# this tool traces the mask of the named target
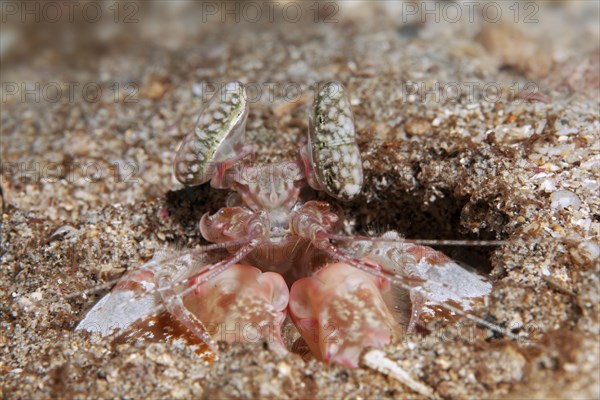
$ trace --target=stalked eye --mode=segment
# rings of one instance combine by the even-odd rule
[[[317,182],[331,196],[340,200],[350,200],[360,193],[363,181],[362,160],[356,141],[355,128],[351,108],[343,86],[336,82],[328,82],[317,93],[310,118],[309,140],[308,144],[311,155],[312,165]]]
[[[198,117],[197,123],[193,131],[188,133],[178,148],[174,163],[174,176],[180,182],[187,185],[197,185],[208,181],[216,174],[216,164],[234,158],[243,144],[243,135],[248,112],[248,104],[246,98],[244,86],[239,82],[230,82],[220,88],[209,101]]]

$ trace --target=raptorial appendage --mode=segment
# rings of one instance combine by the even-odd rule
[[[279,352],[286,352],[281,336],[281,328],[285,319],[289,298],[289,294],[287,286],[281,275],[273,272],[262,272],[257,268],[241,264],[235,264],[209,281],[196,286],[192,292],[185,296],[183,300],[185,305],[197,318],[203,322],[208,332],[215,341],[240,342],[266,342],[274,349]],[[195,286],[195,279],[191,279],[188,286]]]
[[[110,293],[103,297],[85,316],[75,329],[99,333],[104,337],[127,329],[135,323],[155,314],[161,303],[160,297],[156,290],[156,284],[154,280],[154,275],[151,271],[143,270],[138,270],[123,277],[117,284]]]
[[[383,292],[389,289],[389,283],[344,263],[333,263],[327,265],[312,276],[295,282],[290,291],[290,316],[314,355],[318,358],[327,362],[337,362],[349,367],[357,367],[361,352],[368,347],[380,348],[392,342],[397,332],[397,324],[390,310],[383,300]]]
[[[389,274],[392,282],[399,280],[402,281],[392,285],[391,295],[387,299],[388,304],[399,310],[410,310],[407,328],[407,332],[413,332],[422,317],[426,319],[440,318],[440,308],[452,308],[449,313],[443,313],[450,316],[455,315],[473,310],[491,291],[492,287],[491,283],[479,274],[469,271],[441,252],[426,246],[418,245],[405,240],[395,232],[390,231],[371,242],[367,241],[359,254],[364,255],[381,266],[382,270]],[[401,311],[399,317],[405,317],[406,313]],[[411,306],[407,306],[407,297]]]

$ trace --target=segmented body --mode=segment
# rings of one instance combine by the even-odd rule
[[[200,115],[195,130],[184,139],[175,158],[174,175],[182,184],[193,185],[210,181],[213,187],[233,190],[227,206],[213,215],[205,214],[200,221],[201,233],[212,245],[177,253],[159,253],[148,263],[127,275],[86,316],[77,328],[109,334],[118,328],[125,331],[141,324],[149,325],[153,315],[165,311],[196,338],[214,349],[216,340],[243,341],[268,340],[276,351],[286,352],[279,329],[288,314],[315,356],[328,362],[335,361],[351,367],[357,366],[361,351],[366,347],[382,347],[400,335],[402,323],[413,331],[422,314],[432,315],[436,307],[447,303],[456,313],[470,310],[475,302],[490,292],[492,285],[477,275],[466,271],[440,252],[406,241],[392,231],[379,238],[344,237],[335,234],[339,217],[328,203],[311,199],[306,187],[324,191],[337,200],[349,200],[359,195],[362,185],[363,171],[349,102],[341,83],[328,83],[318,90],[309,123],[308,143],[301,148],[299,160],[276,164],[255,164],[241,162],[253,149],[243,138],[248,107],[242,83],[231,82],[215,95]]]

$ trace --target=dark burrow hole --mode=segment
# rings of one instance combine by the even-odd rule
[[[476,241],[497,240],[496,232],[489,230],[479,230],[478,234],[470,233],[461,223],[461,215],[468,202],[468,198],[455,198],[449,195],[437,197],[435,202],[424,204],[424,191],[416,193],[406,193],[395,195],[379,193],[376,201],[367,202],[359,200],[341,206],[345,215],[351,217],[355,224],[356,233],[371,236],[378,236],[393,229],[407,239],[448,240],[469,240]],[[428,245],[462,264],[469,266],[484,274],[489,274],[493,268],[492,261],[492,255],[498,246],[464,245]],[[479,215],[486,213],[485,205],[481,205],[482,210],[477,210]],[[400,191],[392,190],[388,193],[397,193]]]
[[[165,199],[170,219],[175,226],[180,226],[186,234],[191,237],[197,237],[199,241],[205,242],[199,231],[198,223],[200,219],[206,212],[213,213],[225,206],[226,201],[229,191],[225,190],[217,190],[212,188],[209,183],[201,185],[186,187],[181,189],[167,192]]]

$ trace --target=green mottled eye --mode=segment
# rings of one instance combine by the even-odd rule
[[[179,182],[188,185],[194,185],[201,184],[210,180],[216,171],[215,164],[234,157],[241,144],[248,112],[248,104],[246,99],[244,86],[239,82],[229,82],[220,89],[210,100],[199,116],[197,123],[193,131],[188,134],[179,146],[174,163],[174,175]]]
[[[363,181],[362,160],[356,141],[354,122],[350,105],[343,86],[336,82],[329,82],[318,91],[310,118],[309,141],[309,150],[313,168],[318,184],[330,195],[341,200],[350,200],[360,193]]]

